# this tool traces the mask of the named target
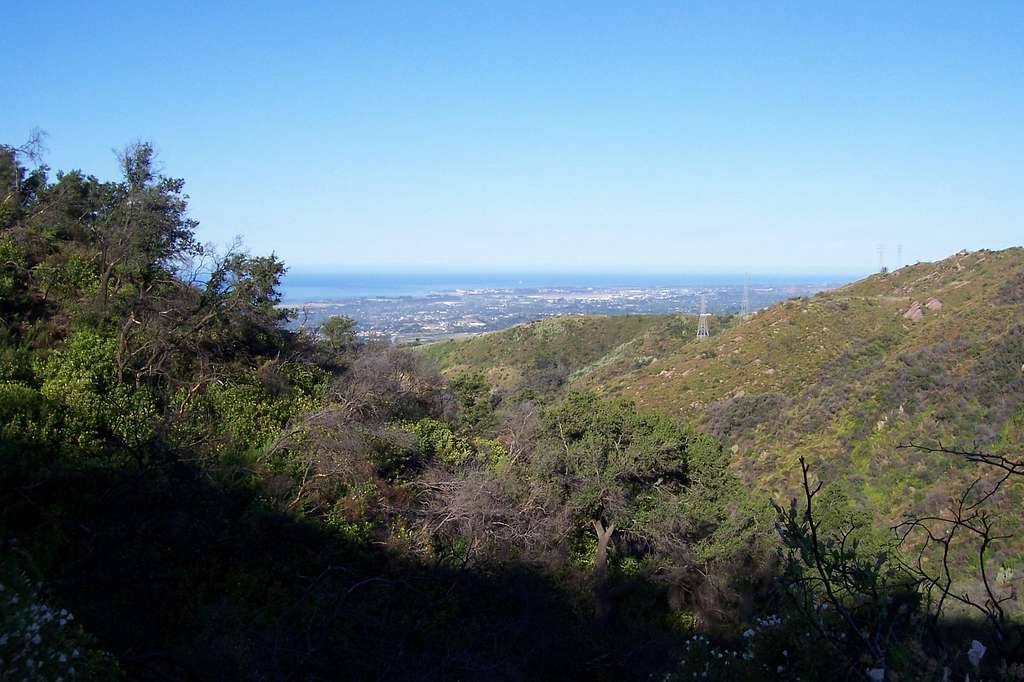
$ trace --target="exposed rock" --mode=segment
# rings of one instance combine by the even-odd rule
[[[933,298],[929,298],[925,305],[929,309],[934,310],[938,310],[942,308],[943,304],[937,299]]]
[[[915,322],[921,320],[924,314],[921,303],[917,301],[914,301],[911,306],[903,315],[904,318]]]

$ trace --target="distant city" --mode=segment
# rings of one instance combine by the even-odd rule
[[[356,286],[348,282],[349,288],[364,294],[374,290],[410,292],[393,295],[344,295],[344,286],[311,285],[307,279],[289,290],[286,282],[284,306],[296,310],[292,326],[315,329],[331,316],[344,315],[356,319],[361,336],[385,336],[397,343],[422,343],[504,329],[518,324],[549,317],[567,315],[596,315],[698,313],[704,297],[709,314],[734,314],[742,311],[745,286],[741,278],[708,277],[709,283],[688,282],[686,286],[658,286],[649,281],[631,285],[596,283],[592,286],[573,286],[560,282],[553,286],[514,286],[529,280],[501,281],[501,285],[433,291],[422,291],[430,286],[407,281],[399,285],[389,280],[386,287],[374,287],[362,278]],[[771,283],[753,282],[746,286],[750,310],[757,310],[791,297],[809,295],[841,285],[844,281],[832,277],[815,282],[808,278],[773,277]],[[442,286],[454,284],[448,276],[433,283]],[[601,277],[609,283],[617,278]]]

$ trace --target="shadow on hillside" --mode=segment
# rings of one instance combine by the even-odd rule
[[[551,579],[524,567],[486,573],[426,566],[403,559],[385,549],[347,543],[320,526],[270,511],[247,488],[218,486],[193,467],[177,464],[134,470],[99,468],[60,469],[20,489],[19,502],[3,505],[4,532],[16,536],[35,558],[54,600],[71,611],[104,648],[117,655],[132,680],[522,679],[642,677],[668,658],[667,648],[637,636],[617,637],[613,647],[596,634],[587,608]]]

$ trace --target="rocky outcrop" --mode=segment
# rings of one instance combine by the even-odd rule
[[[924,314],[922,304],[918,301],[914,301],[908,310],[904,312],[903,317],[914,322],[918,321],[923,318]]]

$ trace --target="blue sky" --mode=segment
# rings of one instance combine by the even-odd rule
[[[447,270],[484,269],[863,272],[875,268],[877,243],[887,243],[890,265],[901,242],[905,261],[936,259],[962,248],[999,248],[1024,242],[1024,5],[1020,2],[483,3],[221,3],[18,3],[3,10],[4,102],[0,110],[0,140],[18,143],[35,125],[49,132],[47,161],[54,169],[78,167],[106,178],[116,173],[113,149],[139,138],[156,143],[166,174],[186,178],[202,239],[223,245],[239,234],[254,253],[274,251],[296,270],[364,269]]]

